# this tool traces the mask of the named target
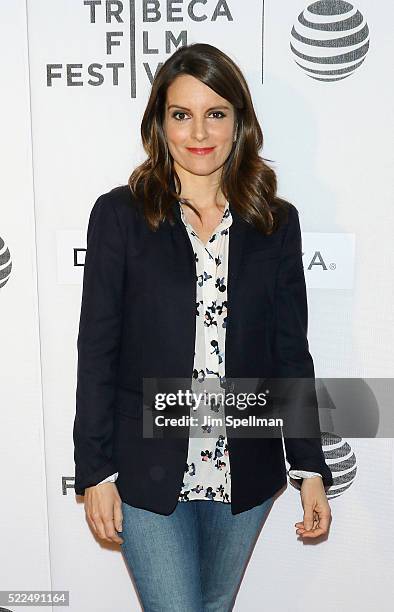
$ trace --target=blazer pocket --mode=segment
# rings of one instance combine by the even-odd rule
[[[128,418],[135,419],[141,418],[143,411],[142,398],[140,394],[136,393],[131,390],[124,387],[118,386],[116,409],[115,410],[117,414],[124,416]]]
[[[142,415],[142,407],[140,410],[138,407],[135,409],[133,408],[132,410],[118,409],[116,410],[116,414],[123,418],[124,417],[128,419],[140,419]]]

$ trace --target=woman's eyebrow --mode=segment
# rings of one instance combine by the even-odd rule
[[[207,111],[213,110],[216,109],[223,109],[230,110],[228,106],[218,105],[219,106],[214,106],[207,109]],[[172,104],[167,107],[168,109],[168,110],[173,107],[175,107],[184,110],[190,111],[191,110],[186,107],[181,106],[181,105]]]

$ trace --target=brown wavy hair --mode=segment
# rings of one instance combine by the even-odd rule
[[[288,202],[276,196],[277,186],[276,172],[258,154],[263,145],[263,134],[255,113],[249,88],[241,71],[231,58],[214,46],[204,43],[193,43],[176,50],[157,71],[141,124],[142,142],[148,157],[142,164],[135,168],[127,181],[133,196],[143,202],[143,214],[150,228],[155,231],[164,220],[168,218],[170,225],[174,222],[172,206],[176,200],[189,207],[201,218],[199,211],[185,198],[180,197],[181,183],[173,164],[173,159],[168,149],[163,126],[167,89],[179,75],[190,75],[198,79],[232,104],[235,110],[235,124],[237,128],[237,137],[222,170],[220,188],[224,196],[244,220],[265,234],[269,234],[276,230],[282,212],[286,212]]]

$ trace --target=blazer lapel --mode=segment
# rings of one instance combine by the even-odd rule
[[[176,223],[175,225],[171,227],[174,237],[174,232],[178,232],[180,229],[186,242],[187,249],[189,256],[189,262],[193,271],[194,275],[193,280],[195,280],[196,274],[196,267],[194,253],[186,228],[182,220],[181,215],[180,206],[178,201],[174,201],[173,208],[174,215]]]
[[[229,206],[232,217],[232,223],[229,229],[228,279],[227,291],[229,316],[232,316],[231,308],[236,284],[238,278],[245,240],[247,225],[245,221],[238,214],[230,203]]]

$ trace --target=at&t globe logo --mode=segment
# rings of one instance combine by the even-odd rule
[[[323,0],[310,4],[299,16],[292,29],[290,46],[297,65],[304,70],[307,75],[316,80],[328,82],[337,81],[347,78],[355,72],[364,61],[369,48],[369,28],[363,15],[350,3],[340,0]]]
[[[10,277],[12,266],[12,262],[10,252],[4,241],[0,235],[0,289],[6,284]]]

